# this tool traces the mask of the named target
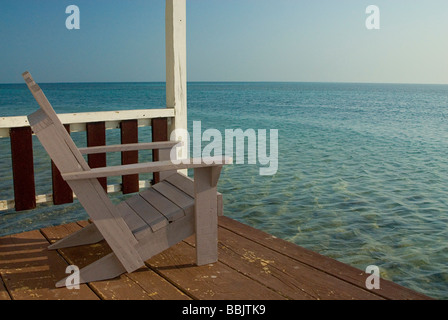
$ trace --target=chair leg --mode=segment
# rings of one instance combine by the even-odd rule
[[[195,209],[195,223],[196,245],[196,262],[198,266],[214,263],[218,260],[218,252],[217,243],[218,239],[217,232],[218,228],[217,209],[217,200],[216,175],[220,175],[210,168],[200,168],[195,170],[194,175]]]
[[[79,283],[74,284],[80,284],[97,281],[107,280],[115,278],[126,272],[126,270],[118,259],[114,253],[111,253],[100,259],[81,269],[79,273]],[[67,283],[67,279],[72,276],[69,276],[56,283],[56,287],[65,287],[68,285],[73,285],[73,283]]]
[[[104,239],[103,237],[97,228],[94,223],[89,224],[89,225],[78,231],[73,233],[49,246],[48,249],[51,250],[66,248],[77,246],[92,244],[96,243]]]

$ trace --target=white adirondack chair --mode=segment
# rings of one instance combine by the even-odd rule
[[[217,262],[217,219],[218,211],[222,211],[222,201],[218,200],[217,185],[222,166],[231,163],[231,159],[223,158],[215,158],[213,165],[203,159],[199,161],[190,160],[181,164],[174,164],[169,160],[156,162],[91,169],[81,154],[115,152],[148,149],[158,149],[168,151],[178,142],[165,142],[112,146],[96,147],[89,152],[89,147],[80,152],[67,132],[41,89],[34,81],[29,72],[25,72],[23,76],[27,85],[41,108],[27,117],[33,131],[87,212],[92,222],[89,226],[51,245],[50,250],[95,243],[104,239],[111,248],[113,252],[80,270],[80,283],[110,279],[118,276],[126,272],[130,273],[144,266],[144,261],[192,235],[196,234],[196,258],[197,266]],[[164,180],[150,188],[116,205],[112,203],[97,178],[141,173],[162,172]],[[194,180],[176,172],[181,169],[194,169]],[[64,278],[55,285],[61,287],[66,285]]]

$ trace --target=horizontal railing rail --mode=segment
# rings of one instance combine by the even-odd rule
[[[106,129],[112,129],[119,128],[120,123],[125,120],[138,120],[138,127],[150,126],[151,119],[160,118],[172,118],[175,116],[173,108],[167,108],[163,109],[142,109],[118,111],[94,112],[79,113],[61,114],[57,114],[63,124],[70,125],[70,132],[79,132],[86,131],[87,124],[100,121],[105,122]],[[27,127],[29,126],[28,120],[26,116],[17,116],[15,117],[0,117],[0,138],[9,137],[10,135],[10,130],[14,128]]]
[[[26,116],[18,117],[0,117],[0,138],[10,139],[11,153],[11,166],[14,191],[14,199],[0,199],[0,211],[11,210],[21,211],[35,209],[38,204],[51,203],[58,205],[72,203],[75,197],[69,186],[62,178],[55,165],[51,163],[52,194],[36,195],[32,132]],[[121,144],[131,144],[139,142],[139,127],[151,127],[152,142],[168,141],[168,124],[174,117],[174,109],[143,109],[141,110],[134,110],[62,114],[58,115],[69,133],[86,131],[86,147],[95,147],[106,146],[106,131],[112,129],[119,129]],[[159,174],[154,172],[152,180],[139,180],[139,175],[124,175],[120,184],[107,184],[107,179],[103,178],[99,179],[104,188],[109,193],[120,193],[127,194],[139,192],[140,188],[146,188],[159,181]],[[107,160],[106,153],[93,153],[86,156],[90,168],[107,167]],[[121,152],[121,165],[139,163],[139,150]],[[159,156],[155,149],[152,153],[153,161],[157,161]]]

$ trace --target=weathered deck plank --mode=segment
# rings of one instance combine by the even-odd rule
[[[281,294],[289,299],[311,300],[323,300],[338,299],[349,300],[353,299],[374,300],[381,298],[365,289],[359,288],[328,274],[300,262],[293,260],[287,256],[264,247],[259,244],[248,239],[240,236],[229,230],[224,228],[220,228],[219,233],[219,253],[220,261]]]
[[[47,250],[48,245],[86,226],[88,222],[71,223],[66,225],[46,228],[0,238],[0,300],[19,299],[52,299],[159,300],[183,300],[188,299],[211,300],[278,300],[291,299],[295,300],[332,299],[428,299],[428,297],[385,280],[381,280],[381,290],[368,291],[365,287],[366,274],[357,269],[297,246],[225,217],[219,217],[219,262],[199,267],[195,266],[195,238],[191,237],[147,261],[146,266],[130,274],[125,274],[110,281],[94,282],[81,286],[81,290],[69,290],[65,288],[55,288],[55,283],[66,276],[65,269],[69,264],[75,264],[80,268],[112,252],[104,241],[96,244],[63,249],[55,251]]]
[[[107,281],[101,281],[88,284],[97,294],[101,299],[108,300],[165,300],[174,299],[178,300],[189,299],[188,297],[154,272],[145,267],[130,274],[125,274],[117,278]],[[75,265],[82,268],[112,252],[109,246],[103,241],[93,245],[68,248],[58,250],[61,255],[71,264]],[[80,229],[88,223],[86,222],[79,222],[79,224],[74,223],[66,225],[42,229],[42,232],[48,240],[52,243]]]
[[[151,259],[146,263],[152,268],[178,286],[184,288],[189,295],[195,299],[202,300],[283,300],[285,298],[261,284],[254,281],[231,268],[220,262],[198,267],[196,265],[194,248],[186,243],[182,242]]]
[[[37,299],[41,300],[70,299],[81,299],[85,300],[98,299],[97,295],[86,285],[81,285],[79,290],[59,290],[55,288],[56,281],[64,277],[67,264],[57,252],[47,250],[48,242],[42,235],[39,230],[35,230],[11,236],[0,238],[0,274],[13,300],[26,300]]]
[[[310,266],[342,280],[359,288],[365,288],[366,279],[369,275],[358,269],[335,260],[321,255],[317,253],[278,238],[251,227],[242,224],[226,217],[222,217],[220,221],[220,226],[258,243],[266,247],[281,253],[291,258],[296,261]],[[424,295],[381,278],[381,289],[372,291],[377,295],[386,299],[396,300],[417,299],[429,299]]]
[[[8,292],[7,291],[2,279],[1,280],[1,276],[0,279],[0,301],[11,300],[11,298]]]

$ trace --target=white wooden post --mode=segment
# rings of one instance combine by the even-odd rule
[[[185,134],[187,131],[187,86],[186,65],[187,61],[186,56],[186,0],[166,0],[166,94],[167,108],[173,108],[175,111],[175,119],[169,124],[168,135],[173,140],[184,141],[184,147],[178,149],[177,159],[183,159],[187,158],[187,154],[188,147]],[[177,129],[183,129],[183,134],[178,131],[176,137],[171,137],[171,133]],[[184,174],[188,174],[185,170]]]

